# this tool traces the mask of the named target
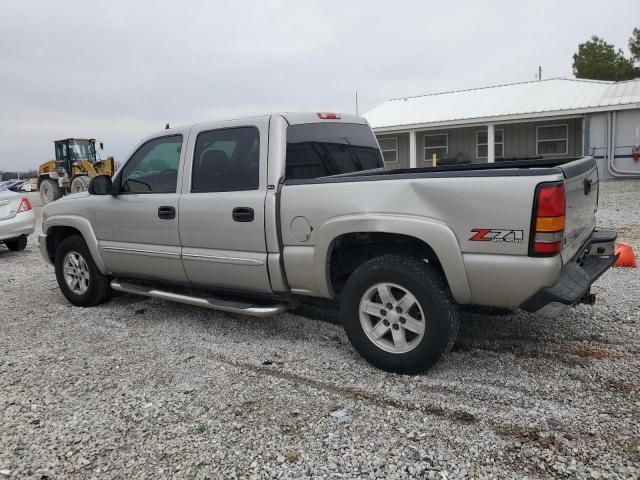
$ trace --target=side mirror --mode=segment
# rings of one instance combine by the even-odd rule
[[[99,145],[100,149],[102,150],[104,149],[103,142],[100,142]]]
[[[89,184],[88,191],[90,195],[114,195],[114,189],[111,177],[107,175],[99,175],[91,179]]]

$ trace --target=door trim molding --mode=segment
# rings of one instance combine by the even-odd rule
[[[252,259],[236,257],[219,256],[211,255],[182,253],[182,259],[219,263],[239,265],[248,266],[258,266],[265,265],[263,261]]]
[[[173,252],[153,250],[130,248],[125,247],[105,246],[101,246],[100,249],[107,252],[112,252],[125,254],[140,255],[162,257],[176,258],[181,256],[179,252]]]

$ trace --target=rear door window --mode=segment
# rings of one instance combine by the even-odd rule
[[[257,190],[259,186],[259,130],[252,126],[203,131],[197,136],[193,162],[191,193],[236,191]]]
[[[353,173],[361,171],[383,168],[382,156],[375,138],[368,125],[332,122],[291,125],[287,130],[286,179],[309,179],[336,175]]]

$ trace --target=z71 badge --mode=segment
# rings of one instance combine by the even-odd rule
[[[496,229],[484,228],[476,228],[471,230],[475,234],[468,239],[471,241],[497,242],[518,243],[523,243],[524,239],[523,230]]]

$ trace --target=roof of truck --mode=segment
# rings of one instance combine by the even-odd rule
[[[223,126],[227,122],[236,122],[244,120],[249,121],[256,119],[266,118],[279,115],[285,118],[289,125],[308,123],[334,122],[366,124],[366,120],[361,116],[351,114],[327,112],[274,112],[265,114],[237,117],[214,119],[204,122],[200,122],[175,126],[158,131],[148,137],[149,138],[172,135],[187,131],[191,128],[197,126],[210,125],[215,126],[219,124]],[[321,114],[337,115],[337,118],[320,118]]]
[[[620,82],[601,81],[580,79],[554,78],[545,80],[517,83],[407,97],[394,98],[386,101],[367,112],[364,116],[374,129],[390,129],[403,126],[432,126],[474,123],[481,121],[493,121],[586,113],[592,111],[606,111],[640,107],[640,79]]]
[[[54,142],[59,142],[72,140],[77,141],[95,141],[95,139],[93,138],[88,138],[75,137],[71,138],[66,138],[62,139],[54,140]]]

